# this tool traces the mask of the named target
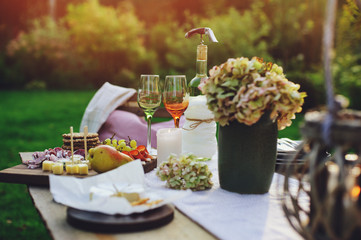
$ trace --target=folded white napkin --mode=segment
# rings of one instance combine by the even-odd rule
[[[83,132],[84,126],[88,126],[88,131],[91,132],[96,133],[107,119],[111,112],[112,112],[118,107],[122,105],[137,92],[135,89],[127,88],[116,86],[106,82],[95,94],[89,103],[84,113],[81,123],[80,128],[80,132]]]
[[[49,175],[50,190],[55,201],[64,205],[78,209],[88,211],[99,212],[112,215],[115,214],[122,214],[126,215],[130,214],[143,212],[172,202],[191,193],[189,191],[178,191],[174,190],[170,191],[167,189],[156,189],[145,185],[144,174],[143,168],[140,160],[135,160],[108,172],[85,178],[81,178],[66,176]],[[135,192],[139,193],[141,198],[149,198],[149,202],[154,202],[153,205],[144,205],[133,206],[124,198],[115,196],[111,197],[118,189],[121,192],[129,192],[130,188],[134,190],[130,192]],[[161,202],[155,203],[156,200],[162,200]]]

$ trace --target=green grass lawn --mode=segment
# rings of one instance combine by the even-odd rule
[[[1,154],[0,169],[10,167],[21,163],[18,152],[33,151],[37,151],[62,145],[62,133],[69,132],[69,127],[74,125],[74,130],[78,131],[84,110],[94,93],[94,91],[80,92],[49,92],[43,91],[35,92],[31,91],[27,92],[23,91],[0,91],[1,98],[0,107],[1,116],[0,121],[0,131],[1,139],[0,150]],[[0,239],[51,239],[30,198],[25,185],[0,183]]]
[[[17,165],[21,163],[18,152],[35,151],[41,151],[47,148],[51,148],[62,145],[62,134],[69,131],[69,126],[74,126],[74,131],[78,131],[83,113],[88,103],[96,91],[73,92],[69,91],[0,91],[1,100],[0,105],[1,118],[0,119],[0,132],[1,140],[0,149],[1,155],[0,166],[0,170]],[[51,239],[29,196],[25,185],[0,183],[0,239]],[[303,117],[299,117],[291,127],[279,132],[279,137],[288,137],[292,139],[300,139],[298,126]]]

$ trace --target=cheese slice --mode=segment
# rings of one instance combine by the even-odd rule
[[[80,164],[78,164],[79,172],[80,175],[88,175],[88,165],[84,163]]]
[[[52,171],[52,165],[55,163],[52,161],[46,160],[42,162],[42,170],[45,171]]]
[[[52,166],[52,170],[53,174],[59,175],[63,174],[64,170],[63,167],[63,163],[54,163]]]
[[[78,164],[67,164],[66,166],[66,170],[67,174],[79,174],[79,168]]]

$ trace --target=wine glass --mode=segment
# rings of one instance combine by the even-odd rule
[[[150,153],[152,153],[151,144],[151,122],[153,115],[161,103],[161,92],[159,86],[159,75],[141,75],[138,89],[137,100],[139,107],[144,111],[147,121],[147,127],[148,125],[147,134],[147,148]]]
[[[163,94],[163,102],[166,109],[172,116],[174,120],[175,128],[179,128],[179,120],[184,111],[187,109],[189,102],[189,94],[187,91],[187,84],[185,75],[168,75],[165,79],[164,89]]]

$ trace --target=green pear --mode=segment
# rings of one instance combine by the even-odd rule
[[[101,145],[89,150],[89,153],[88,158],[91,164],[92,169],[99,173],[102,173],[116,168],[133,160],[131,157],[118,151],[114,148],[108,145]]]

